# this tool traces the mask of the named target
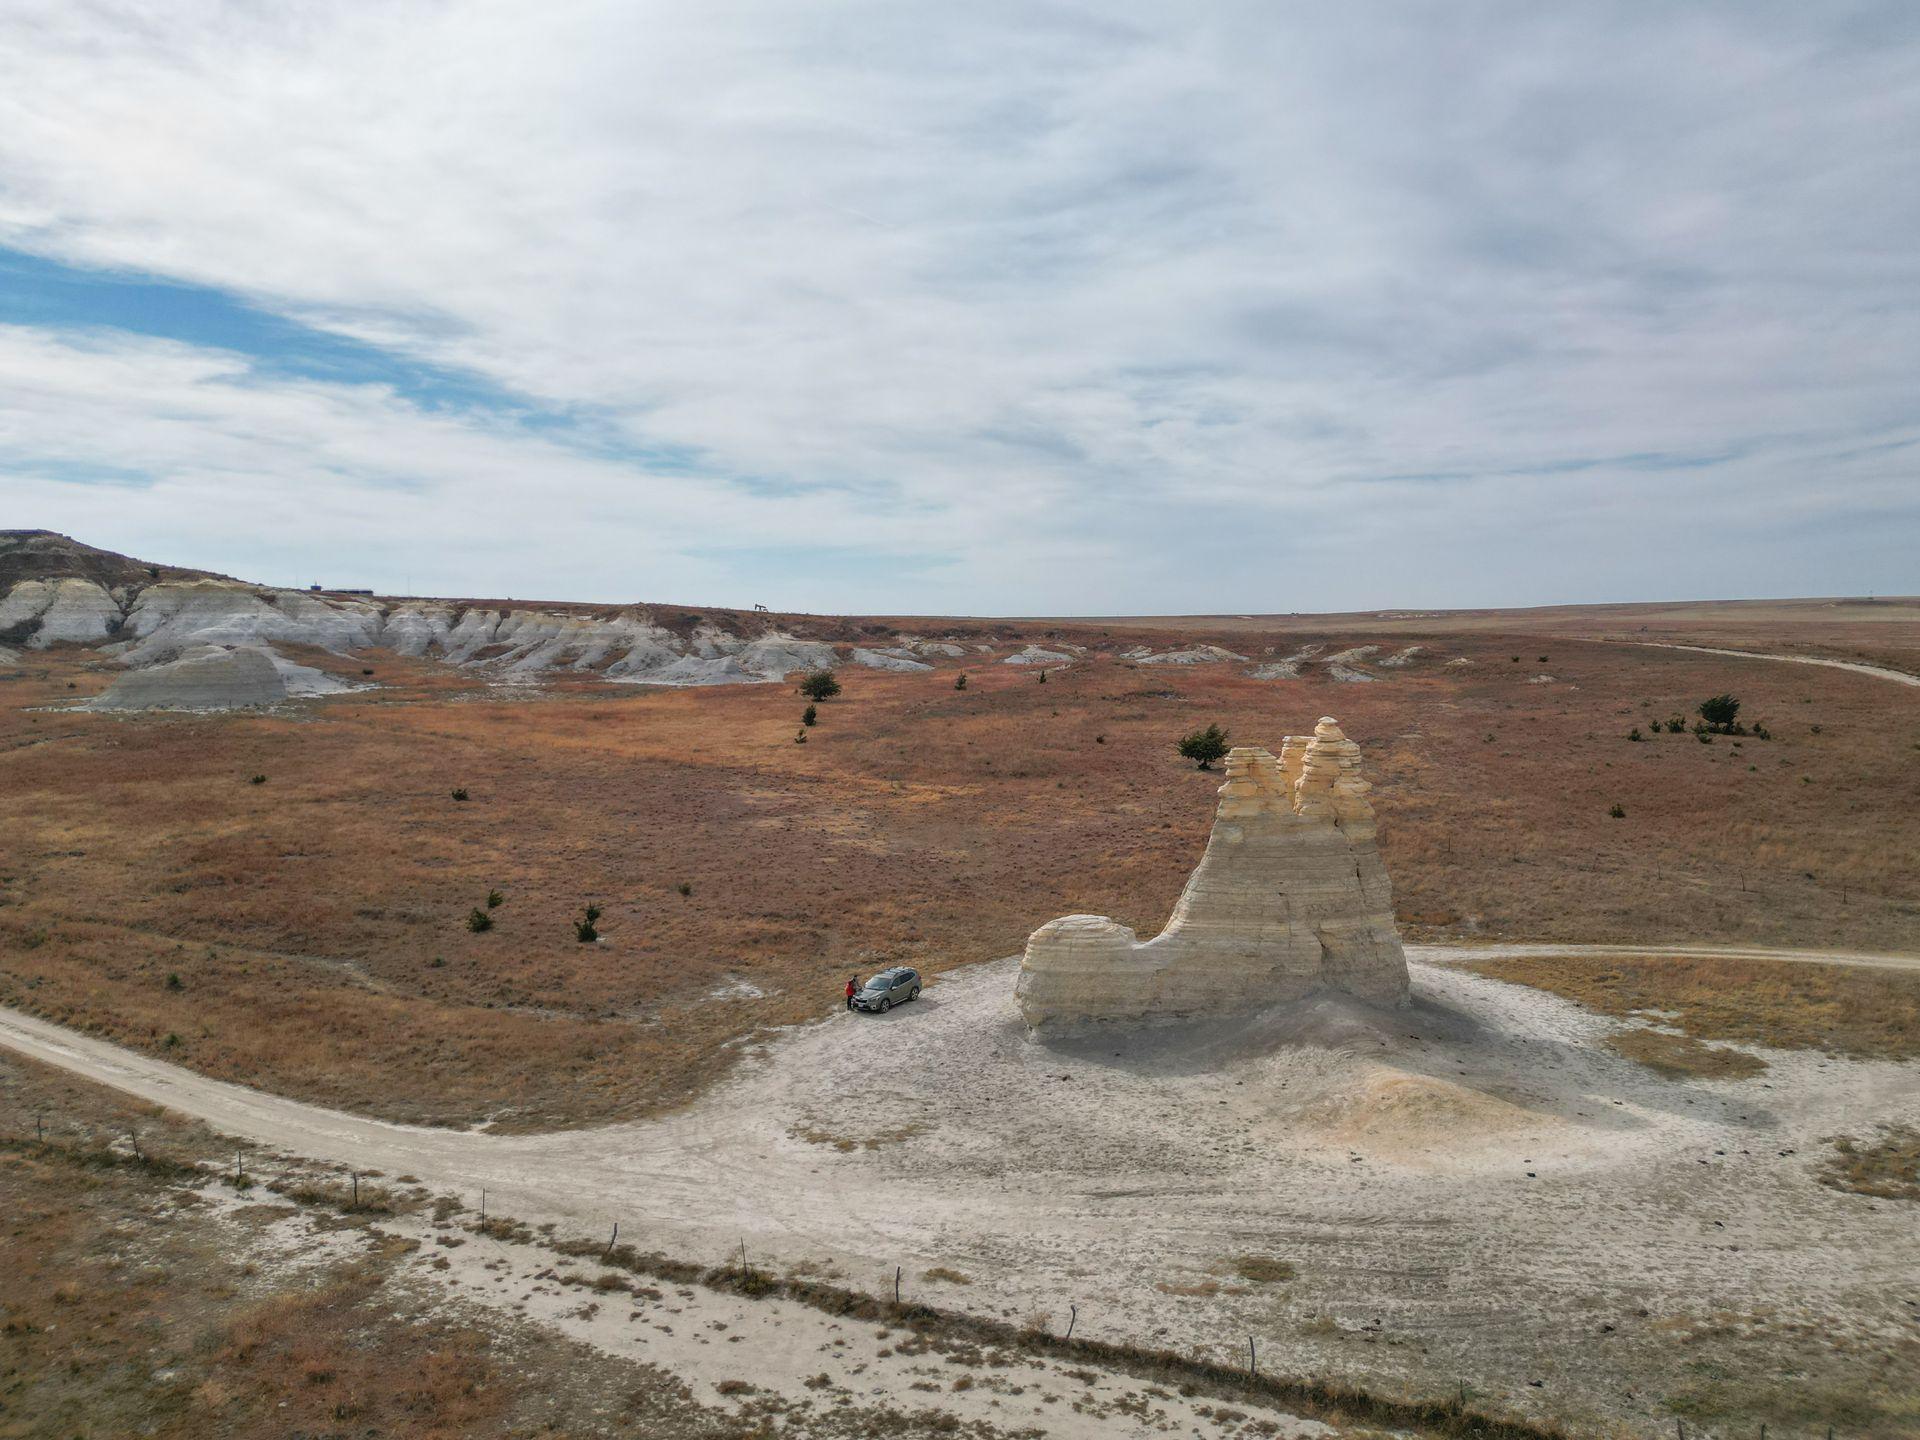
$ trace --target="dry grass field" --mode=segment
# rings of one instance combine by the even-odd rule
[[[1909,948],[1920,931],[1920,707],[1911,688],[1838,671],[1460,624],[1439,634],[1397,623],[1311,634],[1331,648],[1384,641],[1428,650],[1378,683],[1249,679],[1240,665],[1146,667],[1114,657],[1146,633],[1113,626],[1001,625],[999,634],[1074,639],[1101,653],[1049,673],[981,661],[905,676],[850,669],[803,745],[794,742],[804,701],[785,685],[660,691],[574,680],[509,688],[434,662],[304,655],[384,688],[268,714],[106,716],[56,708],[105,686],[109,667],[91,652],[51,650],[0,688],[0,1001],[221,1076],[385,1117],[534,1129],[637,1115],[693,1096],[757,1034],[824,1013],[849,974],[904,961],[932,971],[1013,953],[1036,924],[1069,910],[1104,912],[1150,933],[1164,920],[1206,836],[1216,779],[1173,754],[1178,735],[1215,720],[1246,741],[1271,743],[1331,712],[1365,748],[1403,928],[1423,940],[1729,941],[1869,949]],[[1626,735],[1731,690],[1774,738]],[[1222,622],[1181,635],[1288,655],[1309,632]],[[1862,621],[1772,641],[1842,649]],[[601,944],[578,944],[571,927],[589,901],[603,907]],[[503,898],[484,934],[466,924],[496,889]],[[1716,620],[1688,638],[1727,641]]]
[[[231,1151],[207,1129],[9,1055],[0,1065],[0,1101],[11,1120],[0,1134],[0,1260],[9,1281],[0,1297],[0,1438],[15,1440],[115,1440],[135,1434],[165,1440],[282,1440],[289,1436],[377,1435],[395,1440],[624,1434],[718,1440],[742,1433],[738,1421],[692,1402],[684,1386],[648,1367],[626,1364],[528,1325],[479,1328],[443,1313],[433,1296],[396,1284],[396,1263],[411,1245],[363,1230],[359,1216],[336,1216],[329,1222],[354,1243],[287,1268],[258,1262],[265,1250],[236,1239],[298,1210],[265,1187],[225,1225],[216,1224],[194,1187],[206,1183],[189,1166],[230,1163]],[[48,1115],[45,1143],[19,1132],[18,1116]]]
[[[1548,990],[1606,1014],[1627,1017],[1657,1016],[1696,1041],[1726,1040],[1790,1049],[1812,1049],[1864,1059],[1908,1060],[1920,1055],[1920,972],[1701,956],[1649,957],[1516,957],[1474,962],[1468,967],[1489,977]]]

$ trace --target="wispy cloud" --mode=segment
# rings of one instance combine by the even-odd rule
[[[35,259],[0,269],[0,492],[7,523],[50,523],[100,542],[282,580],[390,563],[424,588],[924,611],[1285,609],[1916,587],[1920,234],[1920,16],[1904,5],[1548,8],[1473,4],[1314,18],[1258,5],[1152,8],[547,4],[180,5],[167,13],[107,1],[14,5],[0,19],[0,242]]]

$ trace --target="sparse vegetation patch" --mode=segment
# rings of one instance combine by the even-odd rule
[[[1920,1129],[1904,1125],[1885,1126],[1877,1140],[1865,1143],[1845,1134],[1833,1140],[1834,1153],[1820,1177],[1822,1183],[1838,1189],[1879,1198],[1920,1201]]]
[[[1547,990],[1613,1016],[1660,1014],[1695,1040],[1721,1040],[1789,1048],[1825,1050],[1857,1058],[1906,1059],[1920,1056],[1920,973],[1858,966],[1817,965],[1711,956],[1649,956],[1641,957],[1510,957],[1472,962],[1468,968],[1482,975]],[[1635,1045],[1652,1046],[1661,1042],[1636,1040]]]

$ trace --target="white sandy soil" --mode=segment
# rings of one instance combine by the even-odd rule
[[[740,1246],[773,1264],[831,1264],[854,1286],[890,1287],[894,1268],[953,1267],[976,1281],[941,1303],[1014,1318],[1080,1306],[1080,1333],[1233,1355],[1256,1333],[1275,1370],[1333,1375],[1386,1389],[1449,1395],[1460,1385],[1547,1417],[1658,1416],[1661,1367],[1680,1364],[1670,1327],[1696,1316],[1752,1317],[1845,1355],[1894,1344],[1920,1324],[1920,1230],[1910,1206],[1832,1191],[1815,1179],[1830,1136],[1920,1118],[1920,1066],[1760,1050],[1770,1069],[1751,1080],[1686,1083],[1663,1079],[1603,1045],[1619,1025],[1547,994],[1448,968],[1463,952],[1415,951],[1413,1009],[1383,1015],[1328,1002],[1282,1016],[1036,1044],[1012,1008],[1013,960],[953,974],[885,1017],[839,1013],[755,1048],[731,1078],[687,1110],[658,1121],[525,1137],[392,1126],[226,1085],[11,1012],[0,1012],[0,1043],[293,1154],[419,1177],[426,1185],[568,1233],[603,1233],[618,1219],[623,1241],[713,1263]],[[1246,1255],[1288,1261],[1293,1280],[1249,1283],[1234,1272]]]

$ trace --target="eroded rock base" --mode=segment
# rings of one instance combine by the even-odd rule
[[[1409,997],[1408,971],[1392,910],[1390,884],[1378,852],[1369,783],[1360,776],[1360,751],[1331,718],[1322,718],[1312,737],[1287,737],[1278,757],[1261,747],[1239,746],[1231,751],[1208,846],[1162,934],[1141,943],[1133,930],[1104,916],[1069,915],[1039,928],[1028,940],[1015,993],[1029,1028],[1055,1030],[1089,1023],[1208,1016],[1298,1000],[1319,991],[1337,991],[1374,1004],[1403,1005]]]

